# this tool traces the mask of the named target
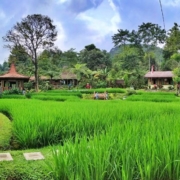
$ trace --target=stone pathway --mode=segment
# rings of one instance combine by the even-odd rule
[[[29,153],[23,153],[24,156],[26,160],[38,160],[45,159],[43,155],[42,156],[41,152],[31,152]],[[12,161],[13,159],[10,153],[0,153],[0,161]]]
[[[13,159],[10,153],[0,153],[0,161],[12,161]]]

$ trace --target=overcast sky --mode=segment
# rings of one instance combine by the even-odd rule
[[[78,52],[84,48],[84,46],[94,43],[98,49],[109,51],[114,46],[112,42],[112,36],[117,33],[117,29],[137,30],[138,26],[145,22],[149,22],[157,24],[164,28],[159,0],[0,0],[0,37],[1,35],[0,44],[0,62],[1,64],[8,59],[9,53],[8,49],[3,48],[4,43],[2,37],[6,35],[7,31],[11,29],[17,22],[21,22],[22,18],[32,14],[40,14],[49,16],[53,21],[54,25],[56,25],[58,32],[58,37],[56,42],[56,46],[63,51],[66,51],[73,47]],[[173,27],[174,22],[180,23],[180,0],[161,0],[164,16],[166,31]]]

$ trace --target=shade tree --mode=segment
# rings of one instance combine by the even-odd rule
[[[111,60],[110,55],[106,50],[102,50],[102,51],[97,48],[93,45],[88,45],[90,46],[85,46],[85,48],[79,52],[78,59],[79,57],[79,62],[87,65],[87,67],[93,71],[100,69],[103,69],[107,67],[110,68],[111,66]]]
[[[53,21],[47,16],[39,14],[35,14],[31,15],[26,16],[28,17],[23,18],[21,22],[17,22],[7,33],[3,38],[4,41],[8,43],[4,46],[11,49],[16,48],[17,50],[20,46],[24,48],[26,53],[31,59],[34,66],[35,84],[35,88],[37,92],[38,90],[38,53],[43,49],[45,49],[53,46],[57,36],[57,33],[55,25],[53,25]],[[19,49],[19,52],[21,52],[21,49]]]

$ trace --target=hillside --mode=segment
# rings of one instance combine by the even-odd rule
[[[160,64],[164,61],[163,56],[163,49],[159,47],[154,47],[154,50],[153,50],[155,54],[156,59],[158,64]],[[117,54],[121,53],[123,51],[123,47],[121,46],[119,47],[115,47],[111,49],[109,53],[110,53],[110,55],[112,58]],[[147,47],[146,48],[144,45],[143,50],[146,51]]]

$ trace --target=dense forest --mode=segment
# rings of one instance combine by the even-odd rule
[[[9,46],[11,51],[7,62],[4,62],[0,67],[0,73],[2,74],[8,71],[9,65],[13,62],[15,63],[19,73],[30,76],[39,75],[36,77],[47,76],[51,78],[56,78],[64,71],[68,71],[76,74],[80,87],[84,87],[87,82],[91,83],[95,87],[102,87],[113,86],[116,80],[124,80],[125,86],[132,86],[139,88],[146,85],[144,77],[145,73],[149,71],[152,65],[155,67],[155,70],[170,70],[176,73],[178,79],[180,75],[179,70],[180,52],[179,54],[180,46],[180,27],[176,22],[170,30],[166,31],[156,24],[148,23],[144,23],[139,26],[137,30],[132,30],[132,31],[120,29],[111,37],[114,45],[110,52],[100,49],[93,44],[86,45],[80,52],[76,52],[73,48],[63,52],[59,47],[54,47],[52,42],[56,39],[52,39],[58,34],[55,31],[55,26],[49,26],[53,32],[53,38],[42,43],[41,52],[37,47],[33,53],[30,46],[32,41],[26,47],[27,41],[23,44],[17,42],[16,38],[20,34],[13,34],[13,31],[9,31],[4,38],[5,42],[10,42],[13,46]],[[28,23],[36,22],[37,16],[34,15],[32,20],[32,16],[28,16],[27,18],[22,20],[22,24],[18,23],[13,27],[17,30],[19,28],[19,33],[23,34],[20,30],[24,28],[27,32],[23,38],[26,40],[34,35],[29,31]],[[40,28],[47,23],[51,23],[51,20],[39,14],[38,19],[38,23],[42,23]],[[39,37],[37,37],[40,33],[40,30],[32,30],[33,33],[35,32],[37,41],[36,44],[37,44]],[[31,17],[31,21],[27,19]],[[23,25],[27,22],[26,26]],[[42,34],[39,38],[42,38]]]

